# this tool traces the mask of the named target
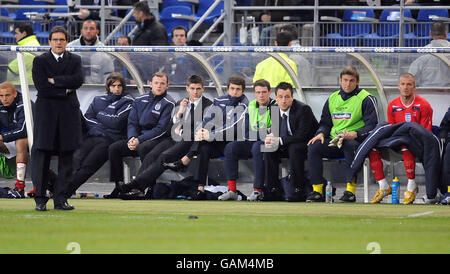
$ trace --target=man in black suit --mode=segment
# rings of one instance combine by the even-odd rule
[[[57,26],[52,29],[49,36],[50,51],[36,57],[33,62],[32,75],[37,92],[37,99],[35,105],[34,128],[34,141],[31,154],[32,180],[36,190],[35,196],[36,210],[41,211],[46,211],[46,203],[48,199],[46,194],[51,155],[58,155],[58,176],[53,189],[54,209],[71,210],[75,208],[67,203],[67,199],[64,195],[72,173],[72,165],[73,153],[79,146],[81,140],[82,130],[80,106],[77,96],[76,91],[83,83],[83,77],[80,57],[65,50],[68,42],[68,33],[63,27]]]
[[[202,77],[197,75],[191,75],[187,81],[186,90],[189,94],[189,98],[184,98],[177,103],[176,109],[179,109],[173,117],[172,138],[165,139],[160,146],[169,148],[162,153],[150,152],[145,158],[135,179],[129,184],[121,184],[121,191],[123,192],[119,197],[123,199],[145,199],[144,189],[153,186],[158,178],[167,168],[178,169],[166,164],[179,163],[177,167],[181,167],[181,158],[188,153],[194,141],[194,130],[203,119],[204,110],[212,104],[212,101],[202,95],[204,90],[204,82]]]
[[[272,119],[271,133],[266,136],[265,143],[265,147],[271,152],[265,152],[264,155],[265,168],[266,172],[265,179],[265,188],[269,190],[278,184],[279,180],[279,166],[280,158],[289,158],[290,164],[291,177],[290,182],[306,196],[306,187],[304,179],[304,164],[307,154],[307,142],[314,134],[318,127],[318,123],[310,107],[307,105],[294,99],[293,94],[293,88],[291,84],[284,82],[280,82],[275,89],[276,100],[279,108],[279,135],[274,126],[275,119]]]

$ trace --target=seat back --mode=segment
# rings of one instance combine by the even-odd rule
[[[190,27],[190,22],[188,19],[176,18],[173,17],[173,14],[179,14],[193,16],[191,8],[184,6],[169,6],[161,11],[159,15],[159,19],[161,23],[165,26],[168,33],[169,39],[171,38],[171,34],[172,30],[174,27],[179,25],[184,26],[188,31]]]
[[[378,35],[383,37],[390,36],[395,36],[399,34],[399,30],[400,10],[398,9],[386,9],[388,10],[383,10],[383,11],[380,16],[380,24],[378,25],[377,32]],[[404,17],[412,18],[412,15],[410,10],[404,10]],[[409,25],[406,25],[405,29],[405,33],[409,33]]]
[[[203,15],[215,1],[216,0],[199,0],[198,9],[196,15],[199,17],[203,16]],[[208,18],[215,17],[213,18],[218,17],[221,15],[222,11],[224,8],[224,3],[222,0],[216,7],[208,16]]]
[[[446,9],[437,9],[435,10],[419,10],[417,18],[418,23],[415,28],[414,30],[414,34],[419,37],[425,37],[430,35],[431,26],[433,21],[432,17],[435,16],[448,18],[448,10]]]
[[[360,23],[359,18],[374,18],[374,14],[373,10],[354,10],[350,9],[345,11],[343,17],[343,23],[340,29],[340,34],[345,37],[354,36],[359,36],[370,33],[372,29],[372,24],[368,23]]]

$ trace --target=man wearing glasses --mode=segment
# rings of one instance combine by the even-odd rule
[[[54,209],[71,210],[75,208],[68,203],[64,195],[72,173],[72,165],[73,153],[79,146],[81,139],[81,112],[79,108],[80,104],[77,98],[76,90],[83,84],[83,76],[80,56],[66,51],[68,35],[66,30],[60,26],[52,28],[49,37],[49,42],[51,50],[35,58],[33,62],[32,74],[37,93],[37,99],[35,104],[34,127],[34,139],[31,156],[32,174],[32,180],[36,190],[35,196],[36,210],[45,212],[48,199],[46,192],[48,184],[50,159],[52,155],[58,155],[58,177],[53,188]]]

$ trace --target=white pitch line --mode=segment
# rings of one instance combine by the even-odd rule
[[[431,214],[435,212],[433,211],[429,211],[425,212],[419,213],[408,215],[408,217],[419,217],[425,215]]]

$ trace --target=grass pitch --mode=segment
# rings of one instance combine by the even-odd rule
[[[84,253],[143,253],[176,254],[182,253],[197,254],[232,254],[341,253],[350,254],[357,253],[368,254],[375,251],[382,253],[450,253],[450,207],[437,205],[403,205],[381,204],[376,205],[362,204],[344,204],[265,202],[255,203],[239,202],[162,200],[132,201],[93,199],[76,199],[68,201],[77,209],[69,212],[53,210],[52,200],[47,205],[50,211],[38,212],[34,210],[35,203],[32,199],[11,200],[7,199],[0,199],[0,253],[47,253],[68,254],[75,250]],[[74,241],[80,248],[76,250],[71,247]]]

